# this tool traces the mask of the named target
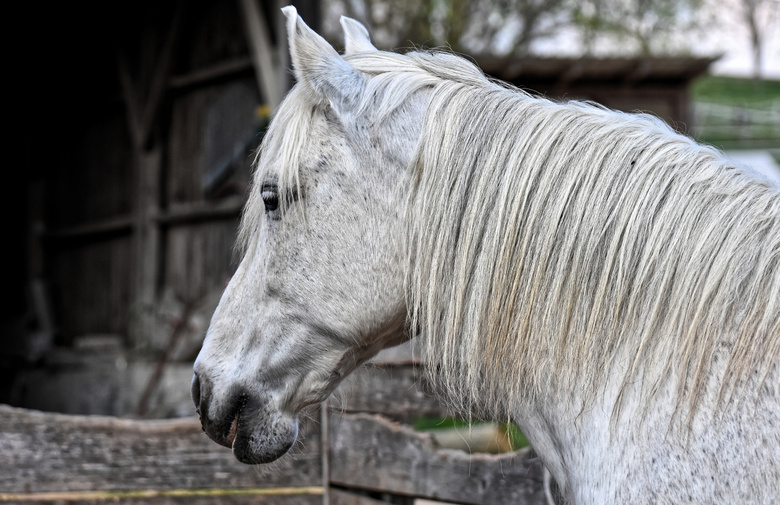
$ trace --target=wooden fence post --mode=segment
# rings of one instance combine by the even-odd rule
[[[118,68],[123,97],[126,107],[128,126],[133,146],[135,170],[134,212],[132,221],[134,229],[133,294],[131,317],[132,321],[129,326],[130,340],[137,347],[144,347],[153,344],[152,323],[161,258],[161,235],[158,222],[161,200],[162,148],[159,142],[154,142],[155,125],[166,92],[173,53],[182,11],[182,3],[178,2],[170,30],[155,63],[149,82],[134,81],[126,57],[120,53],[118,60]]]

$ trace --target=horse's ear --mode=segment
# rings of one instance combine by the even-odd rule
[[[371,42],[368,31],[365,26],[356,20],[345,16],[341,16],[340,21],[344,32],[345,42],[345,54],[364,52],[371,52],[378,50]]]
[[[292,64],[297,80],[310,86],[322,97],[328,100],[338,114],[347,114],[358,104],[365,86],[365,77],[345,61],[327,41],[308,27],[292,6],[286,6],[282,10],[286,17],[291,58]]]

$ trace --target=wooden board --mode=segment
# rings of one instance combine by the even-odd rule
[[[377,365],[369,364],[360,368],[346,378],[329,401],[330,408],[342,412],[364,412],[379,413],[395,419],[409,419],[415,417],[447,417],[448,410],[432,393],[426,384],[422,368],[414,365]]]
[[[272,465],[252,466],[239,463],[229,450],[208,439],[195,418],[143,421],[105,417],[72,416],[19,409],[0,405],[0,493],[26,493],[131,490],[181,490],[300,487],[321,486],[322,474],[320,438],[317,423],[302,420],[300,441],[289,454]]]
[[[381,491],[403,495],[423,497],[462,504],[535,505],[544,503],[542,464],[530,449],[500,455],[478,454],[470,455],[460,450],[438,449],[431,435],[418,433],[407,426],[391,422],[380,416],[364,414],[332,414],[330,421],[330,482],[339,486]]]
[[[386,505],[387,502],[375,499],[345,490],[331,488],[329,491],[329,495],[330,505]]]
[[[129,493],[104,492],[100,493],[54,493],[11,495],[0,493],[0,503],[18,505],[43,505],[67,503],[69,505],[103,505],[108,503],[118,505],[253,505],[322,505],[322,488],[280,488],[278,493],[275,489],[246,490],[208,490],[208,494],[195,492],[172,495],[150,493],[133,495]]]
[[[396,346],[385,349],[381,351],[369,361],[369,363],[385,365],[392,364],[398,365],[403,364],[418,364],[421,362],[420,358],[421,352],[418,339],[412,339]]]

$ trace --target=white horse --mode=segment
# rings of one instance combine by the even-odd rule
[[[343,17],[346,51],[342,57],[287,6],[290,51],[297,83],[277,112],[259,154],[253,187],[242,220],[239,240],[243,258],[216,311],[195,368],[192,393],[206,433],[245,463],[267,463],[284,455],[297,437],[297,415],[304,407],[324,400],[346,375],[383,348],[419,337],[431,376],[456,409],[476,417],[517,422],[571,503],[780,503],[780,195],[775,187],[730,164],[715,150],[676,133],[654,117],[615,112],[590,104],[545,101],[487,78],[470,62],[451,54],[431,52],[391,53],[376,50],[362,24]]]

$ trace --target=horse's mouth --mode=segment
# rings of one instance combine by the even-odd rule
[[[226,440],[228,445],[232,449],[236,438],[238,427],[238,420],[239,418],[237,414],[236,416],[231,424]]]
[[[235,399],[232,403],[232,407],[227,411],[227,415],[223,417],[219,416],[214,418],[208,415],[209,407],[204,410],[198,409],[203,429],[207,436],[220,445],[231,449],[233,448],[240,429],[239,422],[247,402],[247,396],[243,394]]]
[[[296,441],[298,433],[298,418],[264,408],[265,402],[250,401],[243,401],[241,407],[237,410],[227,430],[222,438],[223,444],[232,449],[235,458],[241,462],[248,464],[260,464],[272,462],[286,454]]]
[[[265,393],[255,394],[244,392],[228,395],[228,399],[217,403],[205,387],[202,395],[201,385],[197,377],[193,382],[193,393],[203,430],[213,441],[232,450],[237,460],[249,464],[256,464],[272,462],[285,454],[295,443],[298,433],[298,421],[296,415],[285,413],[275,408],[272,399]]]

